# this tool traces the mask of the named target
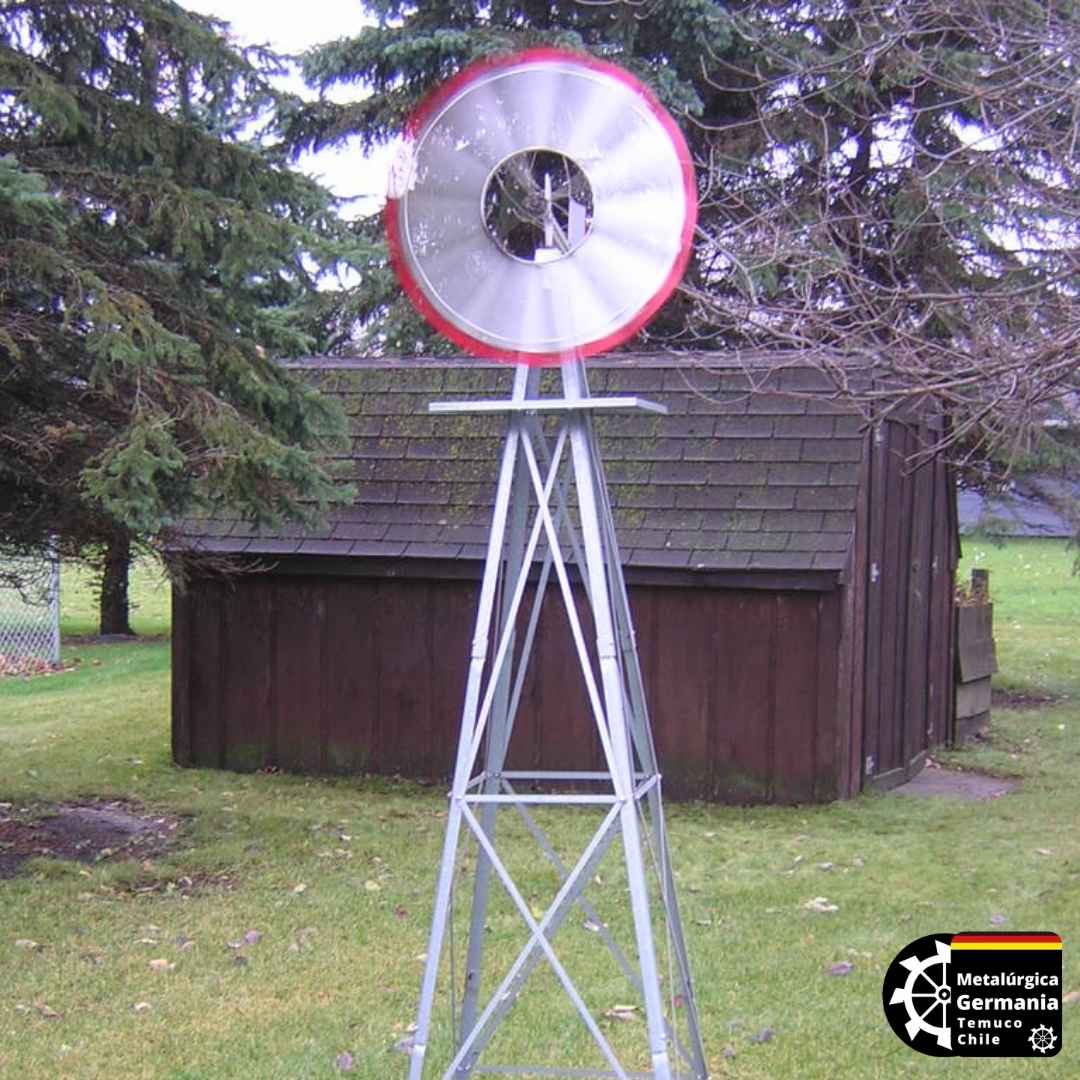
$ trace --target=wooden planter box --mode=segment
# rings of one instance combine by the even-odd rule
[[[993,606],[989,599],[989,571],[973,570],[971,596],[958,601],[955,609],[956,631],[956,680],[955,719],[952,742],[961,743],[971,738],[989,722],[991,707],[991,678],[998,669],[993,631]]]

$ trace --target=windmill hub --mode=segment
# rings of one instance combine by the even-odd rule
[[[536,265],[567,257],[584,243],[592,229],[594,205],[592,188],[585,173],[574,159],[556,150],[538,147],[518,151],[505,158],[489,174],[482,193],[482,213],[487,234],[502,252],[519,261]]]

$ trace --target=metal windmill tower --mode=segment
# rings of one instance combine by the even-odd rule
[[[506,427],[474,635],[442,857],[408,1077],[490,1074],[706,1080],[707,1070],[664,827],[661,782],[611,508],[593,424],[595,414],[612,410],[665,411],[637,397],[591,397],[584,358],[619,345],[644,325],[674,289],[687,263],[696,215],[696,187],[686,144],[671,118],[641,83],[616,66],[561,50],[537,49],[471,66],[432,95],[412,119],[392,173],[387,225],[394,267],[415,305],[441,332],[473,354],[517,363],[509,400],[431,403],[431,412],[503,413]],[[603,769],[551,772],[512,770],[506,765],[542,604],[553,575],[581,668],[584,697],[602,753]],[[562,1068],[546,1064],[488,1065],[485,1054],[537,968],[546,964],[590,1036],[597,1067]],[[631,1066],[569,970],[564,944],[581,919],[626,978],[635,1014],[644,1016],[644,1043]],[[555,892],[543,908],[531,902],[499,836],[505,814],[517,816],[556,875]],[[454,892],[467,839],[476,841],[460,1012],[456,1000],[458,973],[439,983],[446,952],[453,962]],[[626,948],[594,908],[589,892],[608,853],[620,858],[629,912]],[[492,974],[485,941],[496,883],[527,930],[524,943],[507,967]],[[564,863],[544,827],[545,814],[590,807],[598,824],[585,848]],[[437,995],[454,994],[450,1037],[436,1046],[433,1017]],[[558,366],[561,393],[540,395],[540,366]],[[577,579],[587,599],[584,619],[574,592]]]

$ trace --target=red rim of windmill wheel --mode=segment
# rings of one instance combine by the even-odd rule
[[[675,289],[689,261],[697,212],[696,182],[688,147],[674,120],[642,82],[619,66],[561,49],[537,48],[473,63],[428,96],[410,117],[391,177],[385,220],[392,265],[411,302],[440,333],[474,356],[543,365],[608,351],[629,339],[647,324]]]

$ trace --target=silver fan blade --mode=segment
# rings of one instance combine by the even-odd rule
[[[412,180],[390,206],[401,243],[394,253],[396,270],[428,301],[431,321],[460,344],[493,355],[555,359],[575,349],[595,350],[624,340],[673,288],[696,210],[684,142],[639,82],[611,65],[549,50],[477,66],[473,78],[467,71],[444,100],[429,108],[415,135]]]

